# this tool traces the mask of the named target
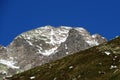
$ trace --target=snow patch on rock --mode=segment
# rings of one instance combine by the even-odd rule
[[[19,67],[14,65],[16,62],[6,60],[0,59],[0,63],[5,65],[11,68],[15,69],[19,69]]]
[[[40,53],[46,56],[48,56],[56,51],[57,47],[47,50],[43,51],[45,52],[42,52]]]
[[[112,54],[108,51],[103,52],[108,55]]]
[[[95,40],[88,40],[86,41],[90,46],[93,45],[99,45],[99,43]]]

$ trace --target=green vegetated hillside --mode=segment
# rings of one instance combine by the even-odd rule
[[[102,44],[98,46],[93,47],[83,51],[67,56],[63,58],[50,63],[44,64],[46,65],[39,66],[24,72],[19,74],[14,75],[13,77],[9,78],[9,80],[120,80],[120,37],[118,37],[106,43]]]

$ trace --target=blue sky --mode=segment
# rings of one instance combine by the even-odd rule
[[[42,26],[49,25],[56,26],[56,27],[61,25],[70,26],[81,26],[87,29],[91,34],[98,33],[102,35],[108,39],[114,38],[115,36],[119,35],[120,21],[120,0],[0,0],[0,44],[5,46],[9,44],[17,35],[28,30],[29,30]]]

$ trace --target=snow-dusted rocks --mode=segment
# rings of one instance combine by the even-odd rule
[[[14,65],[15,63],[16,62],[6,60],[0,59],[0,63],[5,65],[13,69],[18,69],[20,68]]]
[[[64,26],[57,27],[55,28],[51,26],[44,26],[46,27],[41,27],[36,29],[25,32],[16,37],[12,43],[8,46],[8,50],[12,56],[17,58],[15,59],[21,67],[27,69],[27,68],[31,68],[35,66],[40,65],[46,62],[49,62],[49,60],[57,59],[63,56],[77,52],[81,50],[83,50],[89,48],[89,47],[97,45],[103,42],[105,42],[105,41],[101,36],[97,34],[98,35],[93,35],[91,36],[88,31],[81,27],[75,27],[75,28]],[[100,39],[102,42],[99,42]]]
[[[98,45],[106,41],[105,40],[104,38],[102,42],[97,42],[100,40],[98,40],[94,37],[93,37],[89,34],[90,33],[85,30],[86,29],[80,28],[72,28],[74,29],[70,29],[68,35],[68,36],[65,42],[61,43],[61,44],[58,48],[56,54],[50,55],[52,59],[57,59],[73,53],[79,52],[80,51],[91,47],[94,46]]]
[[[11,68],[19,69],[19,71],[22,71],[27,70],[36,66],[41,65],[52,60],[55,60],[62,57],[79,51],[82,50],[86,49],[90,47],[98,45],[106,41],[104,38],[97,34],[91,36],[89,32],[83,28],[79,27],[75,27],[75,28],[65,26],[55,27],[57,28],[50,26],[46,26],[44,27],[40,27],[23,33],[17,36],[10,44],[10,45],[5,48],[4,47],[0,47],[0,54],[3,54],[1,55],[0,56],[0,63],[5,65]],[[8,62],[7,58],[11,58],[10,59]],[[14,72],[13,73],[14,75]]]

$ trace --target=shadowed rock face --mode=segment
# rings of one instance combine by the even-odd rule
[[[91,36],[96,40],[97,41],[99,42],[97,43],[103,43],[107,40],[105,38],[98,34],[95,34]]]
[[[7,52],[6,54],[7,50],[5,47],[1,46],[0,47],[0,59],[3,59],[1,58],[6,59],[7,57]]]
[[[13,69],[13,66],[16,71],[12,73],[20,72],[26,70],[27,70],[36,66],[41,65],[52,60],[56,60],[57,59],[65,56],[79,51],[82,50],[86,49],[90,47],[98,45],[106,41],[107,40],[103,38],[99,35],[98,34],[91,36],[88,31],[87,31],[83,28],[74,28],[63,26],[56,28],[55,28],[51,26],[44,26],[46,27],[42,27],[29,31],[25,32],[16,37],[10,44],[10,45],[5,48],[1,46],[0,47],[0,58],[5,60],[13,62],[9,67]],[[7,58],[9,59],[6,59]],[[9,74],[9,71],[8,72]]]
[[[74,29],[71,29],[68,34],[69,34],[65,42],[61,43],[60,47],[58,47],[57,51],[59,51],[55,54],[51,55],[52,58],[50,59],[57,59],[65,56],[70,54],[75,53],[77,52],[88,48],[92,46],[89,46],[89,45],[85,40],[83,36],[79,33],[80,32]]]
[[[68,37],[64,43],[66,51],[67,50],[68,50],[68,54],[74,53],[79,51],[82,50],[86,49],[90,47],[88,43],[86,42],[84,38],[77,30],[73,29],[72,28],[69,32],[69,36]],[[73,48],[73,46],[74,46],[74,47]]]
[[[98,45],[98,42],[100,44],[107,41],[106,40],[106,39],[101,37],[99,34],[92,35],[95,37],[91,37],[89,33],[87,32],[84,33],[84,35],[79,32],[79,31],[75,29],[71,29],[68,34],[68,36],[65,42],[61,43],[62,44],[58,47],[57,51],[59,51],[54,54],[50,55],[52,61],[53,60],[54,60],[65,56],[70,54],[78,52],[82,50],[84,50],[93,46]],[[87,42],[87,41],[92,42],[90,43]],[[90,44],[92,43],[92,45]]]

